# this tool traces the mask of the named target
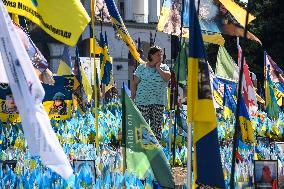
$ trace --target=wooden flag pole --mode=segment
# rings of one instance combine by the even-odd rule
[[[181,20],[181,25],[180,29],[181,31],[180,35],[179,48],[180,51],[178,55],[178,62],[176,78],[177,78],[176,83],[174,98],[175,117],[174,127],[174,131],[173,148],[173,166],[175,165],[176,153],[175,145],[176,141],[177,125],[177,118],[180,113],[178,105],[178,95],[179,77],[180,73],[179,72],[180,66],[180,62],[181,58],[180,55],[182,43],[182,38],[183,24],[183,20],[184,4],[184,0],[182,0]]]
[[[230,187],[232,189],[234,188],[235,167],[236,158],[236,154],[238,145],[238,140],[240,133],[240,124],[239,117],[240,103],[242,92],[241,94],[242,88],[243,72],[243,68],[245,53],[245,51],[242,51],[241,62],[239,74],[238,90],[237,97],[236,117],[236,122],[234,135],[233,142],[232,159],[231,168]],[[250,10],[250,0],[248,0],[247,6],[246,9],[247,13],[246,15],[246,19],[244,31],[244,39],[246,42],[247,38],[247,34],[248,28],[247,30],[248,21]]]
[[[95,4],[96,0],[91,0],[91,18],[92,22],[93,40],[93,52],[94,74],[94,96],[94,106],[95,112],[94,110],[95,116],[95,120],[96,138],[95,137],[96,145],[96,152],[97,156],[98,154],[99,148],[98,150],[99,144],[98,144],[99,142],[98,137],[99,133],[98,128],[98,100],[97,77],[96,61],[95,58],[95,31],[94,27],[95,11]]]

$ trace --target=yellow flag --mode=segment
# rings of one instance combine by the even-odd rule
[[[94,39],[95,38],[90,38],[90,52],[93,53],[94,53],[94,48],[95,50],[95,54],[100,54],[102,52],[102,48],[98,45],[97,41],[95,39],[95,48],[93,47],[94,41],[93,43]]]
[[[231,0],[219,0],[222,5],[231,13],[241,26],[245,27],[246,17],[246,10],[233,1]],[[249,15],[248,23],[249,23],[255,19],[256,17],[250,14]]]
[[[76,0],[60,0],[62,1],[54,0],[3,0],[3,2],[9,12],[13,14],[17,14],[25,17],[41,27],[43,30],[56,39],[68,45],[73,46],[76,44],[80,36],[84,30],[90,19],[86,11],[80,1]]]
[[[93,94],[92,86],[90,82],[87,77],[86,73],[85,72],[82,68],[83,67],[80,67],[82,79],[82,82],[83,88],[87,97],[88,102],[90,102],[92,98],[92,92]]]

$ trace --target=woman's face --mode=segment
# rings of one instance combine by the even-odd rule
[[[263,178],[266,179],[270,179],[271,177],[271,172],[269,168],[270,167],[264,167],[263,170]]]
[[[264,168],[263,171],[263,176],[266,177],[270,177],[271,173],[269,168]]]
[[[55,100],[54,103],[55,106],[60,106],[62,104],[62,100]]]
[[[162,53],[163,52],[159,51],[150,56],[152,57],[152,61],[151,61],[153,64],[154,67],[157,63],[162,62]]]

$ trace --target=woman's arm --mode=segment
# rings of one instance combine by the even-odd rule
[[[135,97],[136,99],[136,94],[138,83],[139,85],[140,79],[136,76],[134,74],[133,78],[134,76],[133,80],[132,85],[131,97],[134,102]]]

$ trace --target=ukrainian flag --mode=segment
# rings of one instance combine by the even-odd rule
[[[66,44],[64,47],[63,53],[60,60],[59,65],[57,72],[57,76],[70,75],[72,75],[72,63],[71,56],[69,50],[69,48]]]
[[[76,44],[80,36],[89,22],[90,22],[90,18],[87,13],[80,1],[76,0],[66,0],[62,1],[54,0],[13,0],[12,2],[8,1],[4,3],[9,13],[11,13],[26,17],[31,21],[40,26],[43,30],[56,39],[68,45],[73,46]]]
[[[270,65],[267,64],[267,60],[268,58],[266,52],[264,52],[265,56],[266,74],[265,87],[266,107],[267,113],[270,118],[278,118],[279,116],[280,109],[278,105],[274,94],[273,85],[274,85],[270,77],[270,73],[269,75],[270,69]]]
[[[129,50],[132,55],[138,62],[142,63],[143,61],[140,57],[140,55],[136,48],[136,46],[127,30],[115,4],[114,0],[109,0],[105,1],[107,7],[110,15],[111,17],[111,21],[113,25],[113,26],[119,34],[122,39],[126,44],[128,46]]]
[[[86,110],[86,105],[84,101],[85,96],[86,97],[88,101],[89,102],[90,102],[92,95],[92,88],[90,82],[87,77],[84,71],[81,66],[78,48],[76,46],[76,52],[75,63],[74,68],[76,68],[77,73],[74,77],[74,84],[73,91],[74,97],[73,101],[74,105],[74,109],[80,108],[81,111],[85,112]]]
[[[100,75],[100,79],[103,84],[108,85],[111,79],[112,66],[112,62],[109,54],[109,50],[108,46],[107,35],[105,31],[105,38],[103,38],[103,34],[101,32],[100,35],[100,45],[102,49],[102,52],[100,54],[100,71],[101,71]]]
[[[188,70],[188,98],[187,96],[188,121],[193,124],[194,135],[193,139],[194,145],[194,183],[207,185],[212,187],[225,188],[223,171],[222,168],[220,153],[218,139],[215,110],[213,105],[209,73],[208,65],[205,61],[205,52],[199,23],[194,3],[196,1],[192,0],[190,1],[189,20],[189,47]]]
[[[163,3],[163,7],[162,5],[161,12],[159,17],[159,21],[157,26],[157,30],[159,31],[163,31],[166,24],[168,22],[171,11],[171,8],[172,4],[171,0],[164,0]]]
[[[229,87],[226,83],[224,86],[224,107],[223,109],[224,119],[226,119],[230,117],[233,117],[235,115],[236,111],[236,103],[234,98],[229,89],[230,85]]]
[[[98,43],[97,42],[96,38],[94,38],[93,33],[92,26],[93,25],[89,24],[90,40],[89,38],[90,42],[90,53],[94,53],[94,49],[93,45],[95,45],[95,54],[99,54],[103,51],[102,50]]]
[[[245,97],[241,96],[240,105],[239,115],[239,119],[241,131],[242,137],[242,141],[249,142],[255,143],[253,142],[255,142],[253,128],[252,129],[252,124],[250,120],[250,115],[249,117],[248,111],[245,104],[244,98]]]

